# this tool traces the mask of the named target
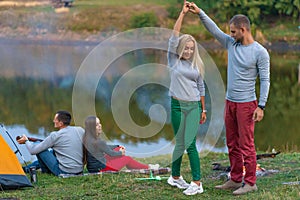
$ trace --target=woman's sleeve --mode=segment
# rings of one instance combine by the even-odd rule
[[[168,54],[168,65],[169,67],[173,67],[174,66],[176,61],[178,58],[178,56],[176,52],[178,45],[179,41],[179,37],[176,36],[172,34],[172,35],[169,40],[168,52],[167,56]]]
[[[100,141],[100,150],[109,155],[110,156],[114,157],[118,156],[122,156],[122,152],[120,151],[113,151],[115,150],[111,149],[111,145],[107,145],[107,143],[103,141]]]
[[[109,145],[108,144],[109,148],[113,149],[120,146],[118,145]]]
[[[205,85],[203,80],[201,76],[199,76],[197,83],[198,90],[200,91],[200,96],[205,96]]]

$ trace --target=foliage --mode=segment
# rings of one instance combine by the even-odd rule
[[[167,7],[168,15],[168,17],[172,19],[177,19],[179,14],[181,10],[181,6],[177,4],[173,5],[174,4],[170,5],[171,6]]]
[[[260,23],[263,12],[268,12],[268,7],[272,6],[271,5],[272,0],[262,1],[256,1],[242,0],[238,0],[236,1],[218,1],[216,4],[216,8],[213,10],[218,9],[219,12],[217,12],[217,17],[223,21],[229,21],[229,19],[233,16],[237,14],[242,13],[248,16],[250,20],[253,24],[259,24],[259,21]],[[222,10],[222,12],[220,8],[224,8]]]
[[[194,26],[189,26],[183,25],[182,29],[182,33],[188,33],[194,36],[196,40],[201,42],[211,40],[215,38],[206,30],[204,26],[196,26],[192,25]]]
[[[207,9],[209,12],[216,13],[216,18],[223,22],[228,21],[233,16],[241,13],[247,15],[252,23],[257,25],[260,24],[262,19],[266,17],[278,14],[288,16],[292,16],[294,20],[298,19],[299,14],[300,6],[299,0],[259,0],[255,1],[249,0],[224,1],[213,0],[203,0],[201,6],[203,5],[203,9]]]
[[[153,12],[148,12],[144,13],[132,16],[130,22],[130,27],[133,28],[151,27],[154,27],[158,25],[158,20],[156,16]]]
[[[277,19],[279,18],[271,20],[267,19],[262,22],[263,24],[259,27],[262,29],[263,33],[267,40],[267,41],[274,42],[275,44],[276,40],[279,44],[280,42],[284,45],[283,43],[287,43],[285,45],[287,48],[289,44],[298,45],[300,36],[300,32],[298,26],[298,25],[291,23],[292,19],[288,18]]]
[[[295,19],[297,19],[300,13],[300,1],[298,0],[277,0],[275,3],[275,7],[277,10],[279,14],[283,14],[286,15],[291,16]]]
[[[183,2],[182,0],[178,0],[175,2],[175,0],[173,0],[174,2],[170,3],[168,7],[167,8],[168,13],[168,17],[172,19],[177,19],[178,16],[182,8],[182,2]]]
[[[76,0],[68,12],[62,13],[56,13],[52,6],[48,5],[31,7],[6,7],[0,6],[0,17],[1,33],[8,35],[24,35],[32,34],[35,36],[41,34],[44,36],[49,33],[59,34],[71,31],[78,33],[77,37],[85,38],[92,34],[98,34],[99,32],[104,35],[123,31],[133,27],[139,27],[150,26],[137,22],[132,22],[130,19],[144,11],[146,7],[149,10],[155,10],[156,15],[154,15],[157,21],[155,26],[159,25],[166,28],[173,28],[174,21],[177,17],[182,6],[182,0],[155,0],[151,1],[141,0],[126,0],[122,1],[114,0],[109,1],[89,0]],[[263,32],[268,41],[288,40],[289,41],[298,42],[299,34],[298,27],[295,23],[299,15],[299,0],[258,0],[254,1],[246,0],[228,1],[205,0],[195,2],[214,19],[222,27],[218,22],[223,22],[227,24],[229,20],[234,14],[241,13],[248,15],[252,22],[254,31],[258,24],[262,27],[264,27]],[[188,26],[189,31],[193,31],[197,18],[193,16],[192,18],[187,17],[184,24],[183,29]],[[202,36],[202,34],[207,34],[207,30],[202,32],[193,34],[197,39],[210,39],[206,35]],[[149,23],[153,19],[146,19]],[[278,29],[273,32],[273,28]]]

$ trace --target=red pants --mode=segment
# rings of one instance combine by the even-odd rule
[[[148,169],[149,167],[150,166],[141,163],[133,159],[132,157],[128,156],[113,157],[106,155],[106,166],[104,169],[100,170],[101,172],[106,171],[119,171],[124,167],[128,168],[129,169]],[[116,151],[120,150],[118,149],[120,148],[115,148]]]
[[[237,103],[226,100],[225,113],[226,140],[229,153],[229,157],[231,169],[231,179],[236,182],[242,182],[243,174],[243,165],[246,169],[246,173],[244,177],[244,182],[252,186],[256,183],[256,153],[254,141],[254,127],[255,123],[253,119],[252,119],[254,111],[257,107],[257,101],[248,102],[242,103]]]

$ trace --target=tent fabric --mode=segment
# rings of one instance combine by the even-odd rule
[[[27,175],[6,175],[0,174],[0,190],[3,189],[5,190],[10,189],[18,189],[24,187],[32,187],[32,184],[31,184],[26,176]]]
[[[21,166],[16,156],[9,146],[5,141],[1,135],[0,136],[0,186],[0,190],[3,189],[17,189],[23,187],[32,187],[32,185],[28,179]]]

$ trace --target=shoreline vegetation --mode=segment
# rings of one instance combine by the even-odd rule
[[[1,37],[0,35],[0,44],[13,45],[21,45],[19,44],[26,45],[45,45],[50,46],[48,45],[65,46],[96,46],[106,39],[107,38],[103,38],[99,40],[95,39],[90,40],[88,39],[78,39],[74,40],[69,38],[55,38],[51,39],[41,38],[17,38]],[[278,41],[273,43],[274,44],[268,43],[263,45],[266,49],[274,51],[280,53],[288,53],[286,52],[294,51],[299,52],[300,50],[300,43],[298,44],[289,44],[288,42],[284,41]],[[223,49],[223,47],[216,41],[200,41],[199,44],[201,44],[205,49],[210,50],[216,50]]]
[[[25,40],[29,42],[48,41],[55,43],[55,41],[76,42],[98,43],[103,40],[120,32],[142,27],[159,27],[172,29],[172,24],[174,24],[174,16],[177,11],[179,5],[178,1],[173,5],[171,0],[164,0],[162,3],[154,1],[150,3],[145,1],[126,0],[122,3],[115,1],[106,2],[91,0],[75,0],[71,7],[66,7],[55,8],[53,4],[57,1],[51,0],[45,0],[37,1],[24,0],[20,1],[4,1],[0,2],[0,41]],[[300,45],[299,41],[300,33],[300,27],[297,21],[288,16],[273,16],[272,19],[262,19],[259,26],[254,24],[252,30],[256,40],[260,42],[268,49],[277,51],[300,51]],[[186,18],[183,27],[183,32],[188,32],[195,36],[198,42],[202,43],[211,48],[221,48],[216,40],[209,35],[196,16],[189,14]],[[217,22],[225,32],[229,32],[228,22]],[[214,18],[213,14],[208,12],[209,15]],[[216,21],[219,21],[217,17]]]
[[[159,199],[163,200],[174,199],[191,199],[183,194],[182,191],[167,184],[165,178],[171,174],[163,174],[159,176],[164,178],[160,180],[138,180],[135,178],[149,178],[150,175],[125,173],[105,174],[64,178],[59,178],[52,175],[42,174],[38,170],[38,181],[33,188],[27,188],[16,190],[0,191],[0,197],[7,199],[136,199]],[[240,199],[251,200],[262,199],[279,200],[283,199],[288,200],[300,199],[300,187],[299,183],[300,175],[300,170],[299,161],[300,153],[289,152],[287,153],[282,153],[273,158],[267,158],[259,159],[258,164],[267,172],[262,176],[258,176],[257,181],[258,191],[237,197],[232,195],[230,191],[215,190],[214,186],[220,184],[224,181],[223,171],[219,171],[213,170],[213,163],[217,162],[224,166],[229,166],[227,154],[223,153],[209,153],[204,155],[200,154],[201,160],[201,168],[204,193],[196,195],[195,198],[216,199]],[[148,158],[138,159],[142,162],[147,163],[159,163],[161,167],[170,167],[171,155],[165,155]],[[181,171],[183,176],[187,181],[191,181],[191,177],[188,159],[186,153],[183,157],[183,163]]]

